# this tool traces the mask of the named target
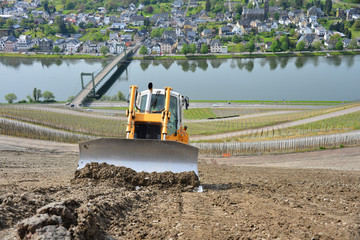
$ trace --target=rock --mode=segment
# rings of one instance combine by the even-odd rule
[[[39,214],[32,217],[22,220],[17,226],[18,235],[22,238],[24,238],[27,234],[31,233],[35,233],[36,230],[45,226],[50,225],[56,225],[61,224],[62,221],[60,216],[49,216],[49,214]]]

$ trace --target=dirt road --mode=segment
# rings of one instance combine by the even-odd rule
[[[4,138],[0,143],[0,187],[0,239],[17,239],[21,236],[36,240],[40,236],[64,236],[60,239],[151,239],[360,239],[360,165],[360,147],[282,155],[246,156],[234,158],[215,158],[201,157],[199,167],[199,175],[204,192],[194,192],[190,189],[173,186],[166,187],[159,185],[132,188],[117,186],[110,178],[106,181],[90,178],[80,183],[73,180],[78,158],[76,146],[58,144],[56,149],[51,148],[52,143],[47,144],[38,141],[24,144],[20,141],[18,146],[4,144]],[[29,217],[38,224],[30,225]]]

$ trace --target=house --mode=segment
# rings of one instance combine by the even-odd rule
[[[210,52],[213,53],[218,53],[222,52],[222,45],[219,39],[214,39],[210,41]]]
[[[336,45],[336,43],[339,41],[335,39],[331,40],[329,40],[324,42],[324,44],[327,48],[328,49],[334,49]]]
[[[62,51],[64,50],[66,46],[65,43],[65,39],[57,39],[54,43],[53,45],[55,46],[53,47],[58,46],[61,52]]]
[[[145,40],[145,38],[148,34],[147,30],[145,29],[142,30],[137,32],[134,36],[134,40],[138,42],[141,42]]]
[[[279,27],[278,22],[274,21],[272,21],[271,24],[270,28],[273,29],[278,29]]]
[[[138,10],[142,11],[143,9],[144,11],[145,6],[145,4],[144,6],[141,2],[138,6]]]
[[[257,28],[259,25],[263,24],[263,22],[259,20],[254,20],[250,22],[250,26],[253,28]]]
[[[150,19],[150,21],[155,22],[156,22],[160,19],[162,19],[164,21],[168,21],[169,19],[169,14],[167,13],[155,13]]]
[[[107,43],[105,42],[101,42],[97,43],[97,44],[96,48],[97,46],[97,50],[95,51],[100,52],[102,47],[107,46]]]
[[[26,35],[20,35],[18,40],[16,44],[16,47],[17,51],[27,51],[33,47],[33,44],[31,42],[31,37]]]
[[[110,17],[104,17],[104,24],[106,25],[110,25],[111,22]]]
[[[192,40],[194,40],[197,36],[197,35],[196,31],[186,31],[186,35],[187,39]]]
[[[118,33],[109,33],[109,40],[112,40],[119,41],[119,37]]]
[[[73,38],[69,38],[65,40],[65,51],[69,53],[76,53],[80,45],[80,44],[79,40]]]
[[[266,23],[262,23],[262,24],[258,26],[258,32],[271,32],[271,27],[269,27]]]
[[[172,3],[173,8],[181,8],[183,3],[182,1],[176,0]]]
[[[305,47],[309,47],[313,42],[316,36],[314,35],[316,34],[303,34],[299,39],[297,42],[297,44],[301,41],[303,41],[305,43]]]
[[[164,38],[160,44],[161,49],[161,53],[173,53],[174,49],[174,45],[175,43],[173,39],[171,38],[165,38],[165,40]]]
[[[308,27],[304,27],[306,28],[301,28],[299,31],[300,34],[305,34],[303,35],[307,34],[311,34],[312,32],[312,30]]]
[[[232,35],[231,28],[228,26],[223,26],[221,27],[220,27],[219,31],[219,35],[222,36],[228,35]]]
[[[125,47],[124,44],[119,43],[116,41],[109,41],[108,44],[109,49],[110,53],[115,54],[119,54],[123,52]]]
[[[181,33],[181,28],[178,27],[176,28],[175,29],[176,36],[180,36],[182,32]]]
[[[326,41],[330,40],[331,36],[333,36],[333,33],[330,31],[326,31],[324,35],[324,40]]]
[[[122,30],[126,28],[126,23],[114,23],[112,24],[110,29],[112,30],[116,30],[114,31],[118,30]]]
[[[7,52],[12,52],[16,50],[16,45],[17,41],[15,37],[11,36],[10,35],[4,43],[4,51]]]
[[[199,4],[197,0],[191,0],[189,6],[191,8],[197,8]]]
[[[131,41],[132,35],[127,34],[123,34],[123,36],[122,34],[120,40],[123,42],[127,42]]]
[[[351,41],[351,39],[342,39],[343,46],[344,48],[348,48]]]
[[[134,15],[130,17],[130,23],[135,26],[140,26],[144,25],[144,18],[145,20],[144,16],[138,15]]]
[[[40,39],[38,43],[39,49],[40,51],[44,51],[44,52],[48,51],[52,51],[53,49],[53,41],[51,39],[43,38],[44,39]]]
[[[241,28],[240,28],[236,26],[232,29],[232,34],[237,35],[242,35],[242,33]]]
[[[309,17],[309,21],[310,23],[317,22],[317,16],[315,15],[313,15]]]
[[[161,45],[158,43],[154,43],[156,44],[151,45],[149,54],[151,53],[152,54],[160,54],[161,52]]]
[[[132,3],[128,5],[130,6],[129,7],[130,11],[135,11],[136,10],[136,6]]]
[[[177,39],[177,35],[175,31],[173,30],[165,30],[162,35],[162,38],[170,38]]]
[[[182,50],[182,48],[184,44],[188,44],[189,46],[189,41],[185,39],[180,39],[180,40],[177,44],[177,52],[179,52],[179,54]]]
[[[205,29],[201,32],[201,36],[207,38],[212,37],[212,30],[210,29]]]
[[[2,37],[0,39],[0,51],[3,51],[5,47],[5,43],[8,37],[6,36]]]
[[[200,51],[203,44],[207,44],[207,46],[210,42],[210,40],[205,38],[200,38],[196,43],[198,51]]]
[[[97,44],[93,43],[93,42],[89,40],[85,42],[82,47],[82,52],[85,53],[97,53]]]
[[[319,36],[324,36],[327,30],[322,26],[320,26],[315,29],[315,34]]]
[[[106,13],[106,8],[104,7],[98,7],[97,11],[101,13]]]
[[[314,6],[312,6],[312,7],[308,9],[307,13],[307,17],[314,16],[316,16],[318,18],[322,18],[324,16],[324,12],[320,9],[322,8],[318,8]]]
[[[265,1],[264,6],[264,8],[257,8],[251,9],[245,8],[243,9],[242,18],[252,20],[257,20],[255,19],[261,20],[265,20],[268,18],[269,8],[269,2],[267,1]]]
[[[321,25],[316,21],[314,22],[312,22],[311,25],[311,29],[315,30],[317,27],[321,26],[323,25]]]
[[[298,24],[298,25],[300,28],[304,28],[308,26],[308,21],[305,19],[304,19],[300,20],[300,22]]]
[[[264,46],[265,46],[266,51],[267,50],[270,50],[271,49],[272,41],[267,41]]]
[[[349,20],[355,19],[352,17],[355,15],[359,15],[360,13],[360,9],[358,8],[353,8],[345,10],[346,15],[346,19]]]

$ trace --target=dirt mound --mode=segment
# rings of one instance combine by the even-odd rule
[[[199,186],[200,183],[197,175],[193,172],[184,172],[180,173],[166,172],[159,173],[155,172],[150,173],[144,172],[137,172],[129,168],[123,167],[118,167],[104,163],[99,164],[97,163],[91,163],[86,165],[83,169],[76,170],[74,179],[70,182],[73,184],[87,184],[91,183],[98,184],[108,184],[111,186],[131,188],[150,186],[155,186],[159,188],[168,188],[172,187],[185,190],[194,188]]]

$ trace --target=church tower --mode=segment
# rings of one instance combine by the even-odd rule
[[[268,19],[269,9],[269,1],[267,0],[265,0],[264,5],[264,18],[265,20]]]

